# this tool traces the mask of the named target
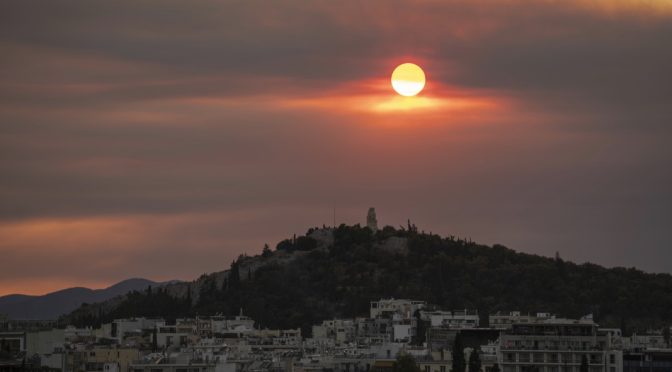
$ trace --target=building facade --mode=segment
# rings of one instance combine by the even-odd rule
[[[504,372],[580,372],[582,363],[587,363],[588,372],[622,372],[622,351],[613,347],[611,343],[611,337],[605,332],[600,332],[596,324],[589,320],[577,320],[549,319],[546,321],[534,323],[513,324],[510,330],[503,331],[500,338],[499,348],[500,364]]]

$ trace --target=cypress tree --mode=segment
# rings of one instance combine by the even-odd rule
[[[481,368],[481,362],[478,350],[474,349],[471,353],[470,355],[469,362],[469,372],[480,372]]]
[[[461,334],[458,332],[455,337],[452,350],[452,372],[465,372],[466,365],[464,355],[464,347],[461,338]]]

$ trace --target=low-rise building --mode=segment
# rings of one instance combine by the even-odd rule
[[[453,328],[477,328],[479,325],[479,316],[476,311],[464,309],[465,310],[442,311],[438,310],[434,311],[423,311],[423,317],[430,321],[430,325],[433,327],[439,327],[441,326]]]
[[[662,350],[651,350],[629,351],[624,353],[623,358],[623,372],[668,372],[672,371],[672,350],[668,349]]]
[[[383,318],[392,317],[395,313],[403,318],[409,318],[413,317],[416,311],[424,308],[426,304],[424,301],[419,301],[403,299],[393,299],[382,299],[378,301],[372,301],[370,304],[370,318],[374,319],[381,317]]]
[[[539,312],[535,314],[523,314],[519,311],[512,311],[508,313],[497,312],[496,314],[489,315],[489,326],[496,328],[511,328],[513,324],[535,323],[551,319],[555,316],[547,312]]]

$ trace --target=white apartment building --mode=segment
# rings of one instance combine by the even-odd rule
[[[430,321],[432,327],[438,327],[442,326],[452,328],[477,328],[479,325],[479,317],[477,311],[464,310],[442,311],[430,311],[432,312],[423,311],[424,318]]]
[[[394,314],[398,314],[403,318],[408,319],[414,316],[415,312],[424,308],[426,304],[424,301],[418,301],[403,299],[382,299],[378,301],[372,301],[370,304],[370,318],[374,319],[381,317],[390,317]]]
[[[489,326],[495,328],[511,328],[513,324],[535,323],[556,317],[548,312],[539,312],[535,314],[523,314],[519,311],[512,311],[507,314],[497,313],[489,316]]]
[[[312,326],[312,334],[314,339],[319,340],[331,339],[334,340],[335,344],[342,344],[352,342],[354,342],[356,338],[356,327],[354,321],[350,319],[335,319],[331,320],[325,320],[319,325]]]
[[[125,336],[133,334],[140,334],[144,331],[152,331],[157,327],[165,325],[165,321],[162,319],[140,318],[131,318],[129,319],[117,319],[112,322],[110,330],[110,335],[112,338],[116,338],[119,344],[123,343]]]
[[[534,323],[512,324],[510,329],[502,332],[499,344],[499,362],[502,367],[503,372],[579,372],[584,356],[588,364],[590,372],[622,372],[622,351],[613,346],[613,334],[599,331],[597,325],[591,319],[574,320],[549,318],[545,321],[538,321]]]

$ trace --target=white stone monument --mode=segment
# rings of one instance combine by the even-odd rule
[[[378,227],[377,226],[377,220],[376,215],[375,208],[371,207],[368,211],[367,218],[367,227],[373,231],[374,233],[377,232]]]

